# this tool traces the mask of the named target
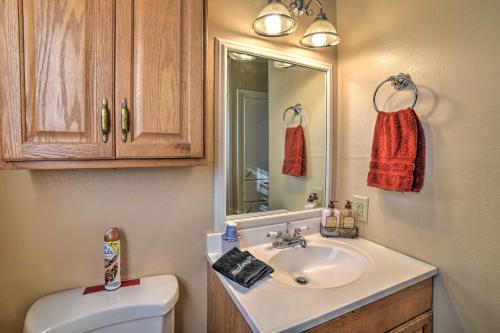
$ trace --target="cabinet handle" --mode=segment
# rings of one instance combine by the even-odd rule
[[[122,134],[122,142],[126,142],[127,140],[127,134],[129,130],[129,121],[128,116],[127,101],[124,97],[122,100],[121,120]]]
[[[101,108],[101,119],[102,139],[104,143],[108,143],[108,137],[110,126],[109,116],[108,107],[108,102],[106,98],[105,97],[102,101]]]

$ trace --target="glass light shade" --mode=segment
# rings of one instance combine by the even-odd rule
[[[325,16],[320,14],[316,19],[314,23],[311,24],[300,41],[301,45],[310,48],[318,48],[327,47],[339,44],[341,39],[334,26],[327,20]]]
[[[278,37],[290,34],[297,28],[297,24],[290,14],[287,8],[278,0],[270,0],[268,4],[260,13],[254,22],[252,28],[256,34],[268,37]]]
[[[273,60],[272,63],[275,68],[280,69],[284,69],[289,68],[295,66],[295,65],[290,63],[278,61],[277,60]]]
[[[234,52],[229,52],[229,57],[233,60],[241,62],[249,62],[255,60],[256,58],[255,56],[247,54]]]

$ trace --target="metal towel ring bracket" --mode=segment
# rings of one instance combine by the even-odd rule
[[[287,122],[286,119],[286,115],[288,111],[294,111],[294,116],[293,114],[292,121],[296,116],[300,116],[300,123],[296,126],[301,126],[303,117],[302,116],[302,106],[299,102],[298,104],[289,107],[284,111],[283,116],[283,122],[285,126],[285,127],[289,127]]]
[[[397,75],[391,76],[378,85],[374,93],[373,98],[373,105],[377,113],[381,111],[377,107],[376,101],[376,97],[378,92],[382,85],[383,85],[387,82],[391,82],[391,84],[395,90],[399,91],[403,90],[410,85],[415,95],[415,99],[411,107],[414,108],[417,102],[418,98],[418,90],[416,85],[411,79],[410,75],[402,73],[400,73]]]

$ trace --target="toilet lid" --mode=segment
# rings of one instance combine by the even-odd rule
[[[82,295],[84,288],[73,289],[45,296],[34,303],[28,312],[25,322],[24,333],[30,333],[83,332],[127,321],[165,315],[174,307],[178,299],[178,283],[176,277],[171,275],[163,275],[143,278],[142,277],[139,285],[122,288],[112,291],[104,291],[90,294]]]

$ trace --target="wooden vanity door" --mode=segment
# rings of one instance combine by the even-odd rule
[[[113,97],[113,0],[0,0],[0,110],[3,114],[2,148],[4,160],[10,161],[23,160],[78,160],[114,158]],[[107,143],[103,142],[101,126],[101,100],[108,98],[110,133]]]
[[[204,43],[204,0],[116,0],[116,7],[116,97],[115,101],[116,117],[116,158],[203,158],[203,81],[204,65],[203,61]],[[121,106],[122,98],[126,98],[129,117],[129,129],[126,142],[122,142]]]

